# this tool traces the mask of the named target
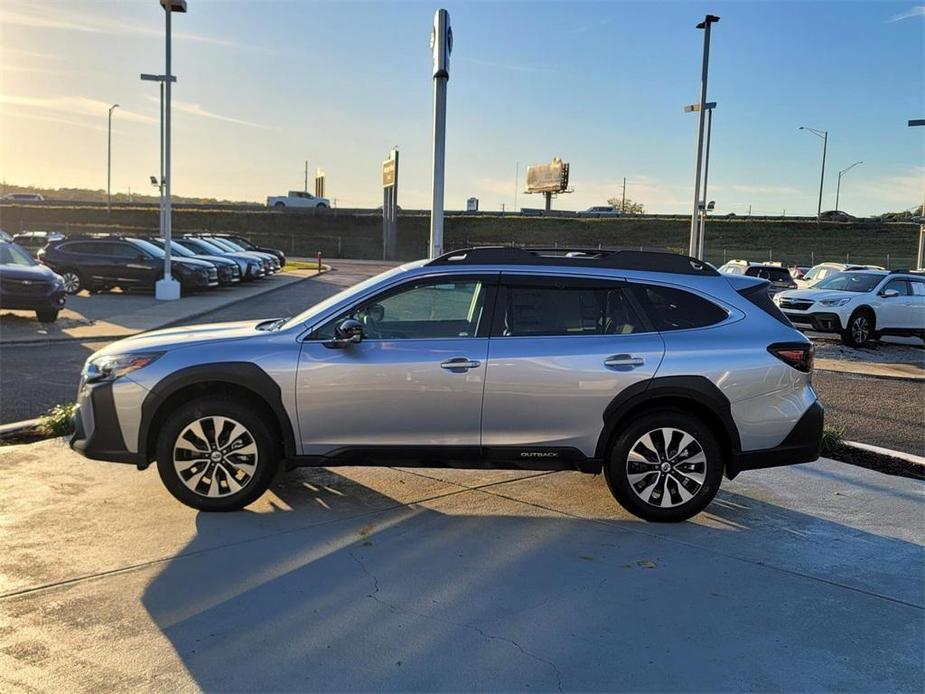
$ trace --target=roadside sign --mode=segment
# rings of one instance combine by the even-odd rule
[[[396,160],[391,158],[384,161],[382,165],[382,183],[383,187],[390,187],[395,185],[396,173]]]

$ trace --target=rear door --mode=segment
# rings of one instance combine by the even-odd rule
[[[604,423],[603,414],[609,403],[624,389],[653,378],[665,353],[662,339],[641,314],[622,281],[580,277],[502,273],[492,328],[482,419],[482,443],[493,457],[527,460],[547,458],[551,464],[578,455],[593,456]]]

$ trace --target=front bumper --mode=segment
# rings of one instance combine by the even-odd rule
[[[25,294],[7,291],[0,291],[0,308],[12,310],[32,310],[59,309],[64,307],[66,302],[66,292],[62,289],[40,294]]]
[[[113,393],[113,383],[101,383],[96,385],[83,384],[78,395],[78,404],[72,419],[73,433],[69,442],[71,449],[92,460],[133,464],[142,468],[146,462],[139,454],[130,452],[125,443],[119,423]]]
[[[802,313],[793,311],[783,310],[784,315],[794,324],[808,325],[818,332],[842,332],[843,330],[841,319],[838,314],[829,312],[824,312]]]
[[[726,476],[731,480],[742,471],[804,463],[818,460],[820,452],[824,422],[824,410],[818,399],[807,409],[781,444],[773,448],[754,451],[733,452],[726,468]]]

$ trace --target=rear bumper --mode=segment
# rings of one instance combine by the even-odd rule
[[[816,400],[804,413],[791,431],[781,444],[773,448],[753,451],[734,452],[727,465],[726,476],[731,480],[744,470],[759,469],[811,462],[818,459],[820,452],[824,421],[824,409]]]
[[[825,312],[811,313],[798,313],[784,310],[783,313],[792,323],[797,324],[809,325],[815,330],[819,332],[841,332],[843,329],[839,314]]]

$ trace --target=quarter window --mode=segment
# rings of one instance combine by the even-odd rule
[[[627,334],[643,331],[643,326],[623,288],[615,285],[582,286],[565,283],[561,285],[545,285],[507,286],[502,293],[497,310],[496,327],[492,334],[508,337],[529,336],[533,337],[550,336],[607,335]]]
[[[664,331],[706,327],[721,322],[729,315],[726,311],[715,304],[692,293],[678,289],[654,285],[635,285],[640,302],[658,329]]]
[[[483,317],[485,305],[486,286],[479,280],[473,279],[420,283],[363,304],[337,317],[317,330],[315,336],[320,339],[332,339],[337,324],[348,318],[356,319],[364,325],[364,335],[366,339],[425,339],[475,337]]]

